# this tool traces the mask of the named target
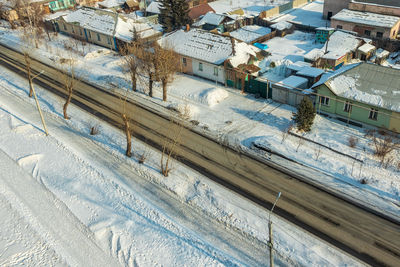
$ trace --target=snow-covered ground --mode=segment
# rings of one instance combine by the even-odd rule
[[[315,28],[328,26],[330,25],[329,21],[325,20],[322,16],[324,1],[320,0],[312,2],[299,8],[294,9],[290,10],[285,14],[278,17],[272,20],[274,22],[286,21],[304,25],[305,26],[310,26]]]
[[[64,120],[61,113],[63,100],[40,88],[36,88],[50,134],[45,137],[33,99],[27,97],[27,82],[4,68],[0,68],[0,98],[0,165],[2,170],[0,184],[0,201],[3,226],[0,232],[0,245],[3,252],[0,256],[0,265],[4,266],[24,264],[28,265],[77,266],[101,266],[95,260],[112,267],[110,255],[124,266],[267,266],[268,262],[268,212],[191,170],[176,163],[169,177],[163,177],[158,170],[159,154],[134,139],[134,158],[124,157],[124,137],[123,133],[99,121],[91,115],[72,105],[69,109],[70,121]],[[274,226],[275,263],[279,266],[289,265],[294,266],[306,265],[331,266],[345,265],[352,266],[363,266],[355,260],[335,250],[279,218],[272,216]],[[150,154],[145,164],[138,164],[136,157],[145,152]],[[100,134],[93,136],[88,134],[91,125],[100,125]],[[95,246],[89,253],[85,250]]]
[[[26,102],[26,83],[3,69],[0,82],[3,87],[0,114],[1,132],[0,148],[16,161],[28,156],[27,162],[23,167],[67,205],[75,216],[94,233],[96,239],[104,250],[117,257],[122,264],[156,265],[161,263],[167,265],[245,265],[262,264],[267,251],[266,246],[268,230],[265,225],[267,213],[193,172],[176,166],[168,179],[158,174],[158,156],[154,150],[146,165],[138,165],[135,159],[128,160],[123,157],[124,137],[121,133],[73,107],[69,108],[72,120],[67,122],[60,120],[62,101],[39,89],[39,97],[47,115],[54,123],[50,128],[51,137],[43,141],[39,120],[32,106],[14,103],[10,99]],[[396,217],[400,216],[398,203],[400,190],[399,171],[394,164],[383,170],[372,155],[371,141],[364,137],[363,129],[346,126],[336,121],[317,116],[313,129],[306,138],[365,161],[362,167],[349,158],[330,150],[323,149],[311,142],[300,143],[298,138],[290,136],[282,143],[280,136],[291,123],[291,115],[295,108],[268,100],[256,99],[250,95],[243,96],[237,91],[192,76],[178,75],[169,87],[169,103],[161,102],[161,89],[157,83],[155,89],[155,98],[150,99],[142,94],[146,87],[145,79],[141,77],[139,88],[143,91],[135,94],[161,106],[176,105],[190,105],[192,112],[191,120],[200,122],[197,127],[231,145],[250,150],[254,143],[263,144],[282,154],[299,162],[306,167],[326,173],[313,179],[316,182],[327,185],[351,198],[385,211]],[[130,88],[128,77],[121,72],[122,61],[112,52],[94,45],[82,45],[62,35],[52,36],[52,41],[41,45],[39,50],[28,48],[33,56],[55,66],[60,66],[60,58],[76,57],[76,70],[79,76],[116,91]],[[154,198],[157,194],[137,195],[138,186],[132,189],[132,180],[126,178],[134,171],[160,187],[161,192],[170,192],[183,203],[210,216],[212,220],[221,222],[230,229],[238,229],[252,239],[260,251],[250,250],[258,255],[245,254],[250,245],[240,250],[222,244],[224,238],[193,234],[190,230],[193,225],[181,221],[164,210],[171,205],[161,206]],[[314,240],[283,222],[279,222],[276,234],[278,261],[296,265],[357,265],[352,260]],[[0,41],[13,47],[22,47],[19,36],[4,25],[1,29]],[[298,40],[299,51],[292,54],[300,56],[313,47],[308,38],[305,44]],[[90,138],[87,133],[90,125],[101,124],[101,134]],[[348,148],[345,136],[356,136],[360,141],[355,148]],[[136,157],[148,149],[135,140],[134,149]],[[112,160],[108,164],[100,155],[108,152]],[[51,162],[55,159],[62,158],[48,166],[43,162]],[[166,259],[162,253],[176,255]],[[99,147],[93,151],[81,147]],[[392,154],[395,159],[399,159],[399,154]],[[261,157],[264,152],[256,150]],[[363,178],[368,184],[361,184]],[[147,245],[149,240],[156,240]]]
[[[308,135],[313,137],[313,141],[331,147],[340,147],[338,151],[350,154],[357,154],[361,160],[365,159],[360,171],[354,172],[355,163],[340,154],[331,153],[331,150],[322,149],[320,158],[312,157],[316,148],[314,143],[306,142],[294,153],[289,147],[298,147],[298,138],[289,138],[283,145],[278,138],[292,123],[291,116],[295,108],[263,99],[255,99],[252,95],[242,96],[239,92],[199,78],[178,74],[173,83],[168,87],[169,103],[162,102],[162,91],[159,85],[155,83],[153,103],[162,106],[189,106],[191,110],[191,120],[200,122],[196,129],[201,129],[225,142],[243,149],[252,148],[253,140],[273,137],[270,142],[277,152],[317,170],[323,171],[324,175],[309,177],[319,183],[329,186],[353,199],[379,210],[384,210],[393,216],[400,217],[400,208],[398,204],[400,199],[400,189],[399,170],[397,166],[399,159],[398,151],[391,155],[394,160],[387,169],[380,168],[378,161],[372,154],[372,141],[366,138],[362,138],[365,134],[364,129],[345,126],[338,121],[326,119],[318,115],[312,131]],[[121,71],[123,64],[120,58],[112,51],[89,44],[83,46],[78,42],[71,42],[69,37],[60,34],[56,36],[52,35],[52,41],[41,45],[40,49],[30,49],[32,55],[52,65],[60,66],[60,58],[75,57],[76,66],[76,73],[92,82],[116,91],[121,91],[130,88],[129,78]],[[281,60],[287,56],[294,60],[301,58],[304,53],[319,46],[313,43],[313,35],[308,33],[296,32],[285,37],[285,43],[280,51],[279,41],[270,40],[272,59]],[[8,25],[4,24],[0,41],[16,48],[21,47],[21,41],[16,31],[10,31]],[[352,135],[360,137],[360,144],[353,149],[346,146],[346,140],[342,137]],[[142,93],[147,90],[146,77],[140,76],[139,81],[139,90],[143,91],[135,94],[136,96],[149,98]],[[319,132],[324,129],[328,129],[322,136]],[[366,186],[359,181],[367,181]],[[336,132],[344,132],[338,136]]]

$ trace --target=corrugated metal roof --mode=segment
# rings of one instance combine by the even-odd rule
[[[382,5],[385,6],[400,7],[400,1],[398,0],[356,0],[352,2],[354,2],[370,4]]]

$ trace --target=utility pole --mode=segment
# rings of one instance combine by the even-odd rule
[[[45,132],[46,136],[48,136],[49,135],[45,122],[40,106],[36,93],[32,82],[30,85],[35,99],[36,105],[40,115],[41,119]],[[45,71],[41,71],[41,72],[32,78],[32,81],[44,72]]]
[[[272,227],[271,214],[272,213],[275,206],[281,195],[281,192],[279,192],[275,201],[269,213],[269,242],[270,260],[270,267],[274,267],[273,249],[273,236]]]

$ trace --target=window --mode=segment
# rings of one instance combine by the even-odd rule
[[[369,30],[365,30],[364,33],[366,36],[370,36],[371,35],[371,31]]]
[[[72,25],[71,29],[72,33],[75,33],[74,28]]]
[[[88,31],[89,38],[91,39],[92,37],[91,38],[91,33],[92,32]]]
[[[79,29],[81,37],[83,33],[82,34],[82,29],[80,27]]]
[[[182,60],[183,65],[186,66],[187,65],[187,61],[186,58],[183,57]]]
[[[377,32],[376,35],[377,38],[382,38],[383,37],[383,33],[381,32]]]
[[[67,30],[66,24],[63,24],[64,30]]]
[[[201,63],[199,63],[199,71],[203,71],[203,64]]]
[[[378,112],[378,110],[373,108],[372,107],[369,113],[369,119],[373,120],[377,120]]]
[[[100,33],[99,35],[97,32],[97,40],[100,41],[101,41]]]
[[[214,76],[218,76],[218,67],[214,67]]]
[[[109,37],[107,37],[107,42],[110,46],[111,44],[111,38]]]
[[[336,28],[339,29],[343,29],[342,25],[337,25]]]
[[[344,105],[344,111],[350,113],[351,113],[352,109],[352,104],[348,101],[346,101]]]
[[[323,105],[329,106],[329,100],[331,100],[327,97],[320,96],[320,103]]]

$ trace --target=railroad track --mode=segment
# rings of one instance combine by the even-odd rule
[[[182,143],[178,152],[179,160],[227,187],[235,191],[262,206],[269,209],[278,191],[283,193],[278,205],[276,213],[287,220],[366,263],[375,266],[397,266],[400,261],[400,223],[373,210],[351,201],[309,182],[294,172],[283,168],[272,163],[241,151],[220,144],[209,136],[186,125],[182,131]],[[133,135],[145,141],[156,148],[161,148],[165,138],[169,138],[170,115],[166,115],[164,110],[146,104],[148,100],[138,97],[127,100],[127,113],[131,115],[132,121],[135,125]],[[76,86],[73,97],[73,103],[83,108],[115,126],[122,129],[122,121],[120,117],[121,102],[117,95],[98,86],[90,84],[84,81],[79,81]],[[47,89],[61,96],[65,97],[59,71],[46,64],[33,60],[32,67],[35,74],[44,69],[44,73],[36,78],[35,82]],[[0,46],[0,59],[2,64],[12,70],[24,75],[25,71],[23,58],[21,54],[8,47]]]

